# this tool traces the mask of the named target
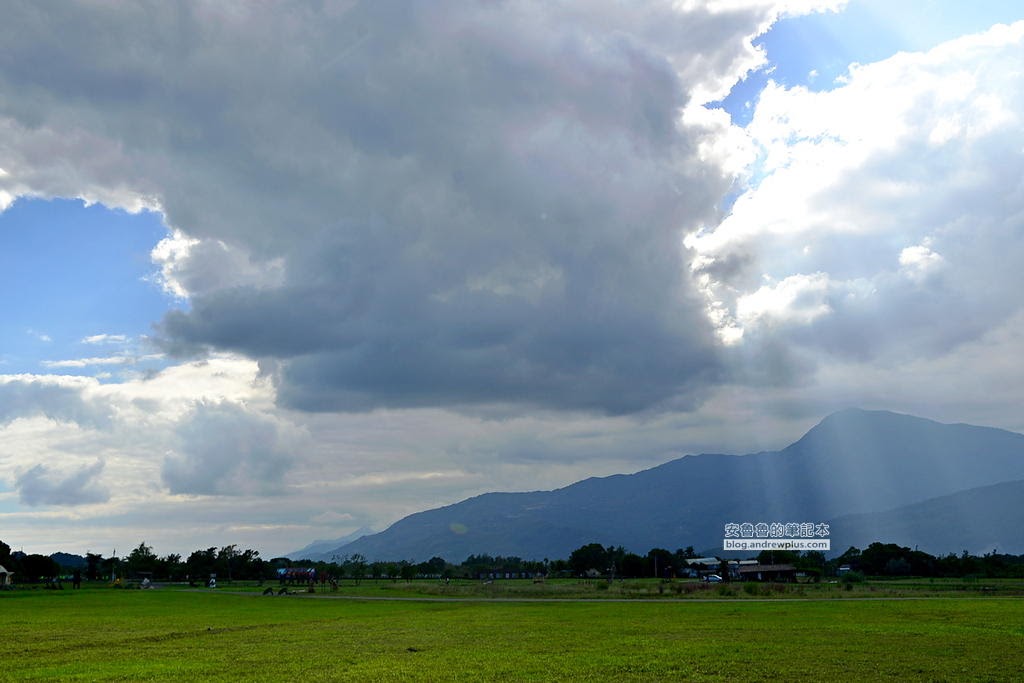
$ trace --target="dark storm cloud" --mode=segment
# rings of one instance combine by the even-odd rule
[[[112,204],[155,204],[192,243],[164,265],[164,274],[190,295],[190,308],[169,315],[159,327],[165,349],[180,354],[230,348],[272,365],[286,405],[317,410],[436,404],[518,403],[618,413],[697,398],[722,369],[702,299],[694,296],[680,237],[686,227],[711,221],[731,179],[703,144],[711,129],[681,120],[690,101],[722,94],[758,58],[748,41],[776,15],[771,3],[750,3],[724,10],[665,2],[356,2],[339,5],[159,3],[133,5],[12,3],[5,8],[0,84],[0,110],[19,140],[4,165],[23,185],[43,194],[83,194]]]

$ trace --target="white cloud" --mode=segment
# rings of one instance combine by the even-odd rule
[[[51,336],[47,334],[35,331],[35,330],[30,329],[26,330],[27,334],[45,343],[50,343],[53,341]],[[0,210],[2,210],[3,206],[0,206]]]
[[[832,310],[828,303],[829,279],[827,274],[818,272],[810,275],[801,274],[789,276],[780,282],[763,286],[755,292],[740,297],[737,301],[737,319],[742,325],[787,323],[808,324],[820,317],[829,314]]]
[[[339,513],[335,511],[326,511],[311,518],[310,521],[318,524],[333,525],[346,523],[354,521],[353,515],[346,513]]]
[[[20,418],[28,418],[41,415],[57,422],[69,422],[92,427],[102,427],[111,423],[113,407],[103,399],[93,399],[89,394],[96,382],[83,378],[59,377],[28,375],[0,375],[0,427]]]
[[[181,231],[175,230],[172,235],[161,240],[154,248],[151,253],[151,259],[161,268],[157,280],[165,292],[181,299],[188,298],[188,291],[177,275],[177,271],[184,269],[192,249],[199,244],[199,240],[185,236]]]
[[[907,277],[916,282],[922,282],[943,269],[945,262],[942,256],[931,250],[927,240],[922,244],[905,248],[900,252],[899,259],[901,270]]]
[[[284,259],[278,258],[257,262],[240,247],[233,247],[220,240],[210,240],[204,241],[191,238],[176,230],[172,235],[160,241],[153,249],[151,255],[153,262],[161,268],[155,279],[165,292],[181,299],[186,299],[221,289],[233,287],[275,288],[284,285]]]
[[[81,340],[81,343],[90,345],[113,344],[122,344],[127,342],[129,338],[125,335],[115,334],[105,334],[90,335]]]
[[[161,472],[164,484],[175,494],[234,495],[281,493],[285,487],[285,476],[304,439],[300,431],[278,419],[253,412],[238,403],[198,403],[191,413],[179,422],[175,430],[176,444],[173,451],[165,457]]]
[[[95,480],[104,469],[104,461],[97,461],[96,463],[65,473],[54,471],[46,464],[37,464],[18,476],[15,483],[21,501],[29,506],[50,505],[70,506],[106,502],[110,496],[109,491]]]
[[[49,369],[76,368],[82,368],[91,366],[118,365],[123,365],[135,362],[135,359],[129,356],[112,356],[108,357],[93,357],[77,359],[55,360],[45,360],[40,362],[42,366]]]
[[[699,254],[692,264],[706,298],[708,315],[723,337],[804,349],[811,358],[857,357],[864,361],[942,354],[994,327],[1021,307],[1015,292],[1024,260],[1024,241],[1015,225],[1024,210],[1018,179],[1024,170],[1019,150],[1024,141],[1019,113],[1024,105],[1024,26],[1023,22],[949,42],[925,53],[902,53],[882,62],[852,67],[844,85],[826,93],[768,85],[747,132],[761,154],[750,170],[749,185],[721,223],[690,234],[685,242]],[[780,319],[791,323],[769,337],[741,333]]]

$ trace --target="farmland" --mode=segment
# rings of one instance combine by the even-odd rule
[[[329,595],[263,597],[250,590],[189,591],[170,588],[142,591],[89,588],[78,591],[26,590],[0,594],[6,637],[0,644],[5,680],[680,680],[790,680],[794,678],[936,680],[1013,680],[1024,667],[1024,601],[1016,597],[966,597],[958,590],[936,599],[852,600],[849,593],[835,599],[758,599],[739,590],[734,598],[711,603],[696,599],[555,601],[539,602],[474,600],[468,587],[461,601],[331,599],[358,591],[369,597],[399,597],[417,592],[415,586],[389,592],[382,586],[368,585]]]

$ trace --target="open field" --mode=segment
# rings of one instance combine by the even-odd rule
[[[791,584],[742,582],[707,584],[693,579],[664,582],[653,579],[624,580],[620,581],[559,579],[536,582],[529,580],[496,580],[492,582],[458,579],[448,582],[424,579],[410,581],[364,580],[357,584],[351,580],[342,581],[336,591],[317,585],[316,592],[342,596],[480,598],[503,599],[655,599],[659,600],[702,599],[837,599],[875,597],[930,597],[981,596],[1024,597],[1024,579],[977,579],[909,578],[905,579],[877,580],[849,585],[833,582]],[[220,591],[262,592],[266,586],[278,587],[276,583],[258,584],[251,582],[220,583]],[[301,586],[289,586],[290,591],[300,592],[306,590]]]
[[[142,591],[90,588],[79,591],[18,591],[0,595],[5,637],[0,643],[4,680],[550,680],[876,680],[1018,680],[1024,665],[1024,599],[991,597],[890,601],[827,600],[610,602],[446,602],[313,599],[163,589]]]

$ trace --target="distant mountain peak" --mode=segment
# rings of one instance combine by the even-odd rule
[[[474,553],[532,558],[565,557],[575,548],[594,542],[644,552],[654,547],[720,547],[725,522],[823,521],[858,513],[875,513],[1002,482],[1024,479],[1024,435],[997,429],[939,422],[889,411],[852,408],[833,412],[786,449],[739,456],[709,454],[686,456],[634,474],[585,479],[557,490],[479,495],[458,503],[409,515],[382,532],[331,550],[337,556],[359,553],[370,559],[428,559],[436,555],[457,562]],[[920,545],[928,545],[930,529],[921,526]]]
[[[361,527],[355,531],[335,539],[315,540],[303,548],[289,553],[284,556],[294,559],[315,559],[319,557],[329,559],[332,552],[347,544],[366,536],[372,535],[376,532],[368,527]]]
[[[867,409],[856,407],[850,407],[833,412],[821,420],[816,427],[838,424],[862,424],[866,422],[886,422],[895,423],[942,424],[929,419],[887,410],[875,409]]]

